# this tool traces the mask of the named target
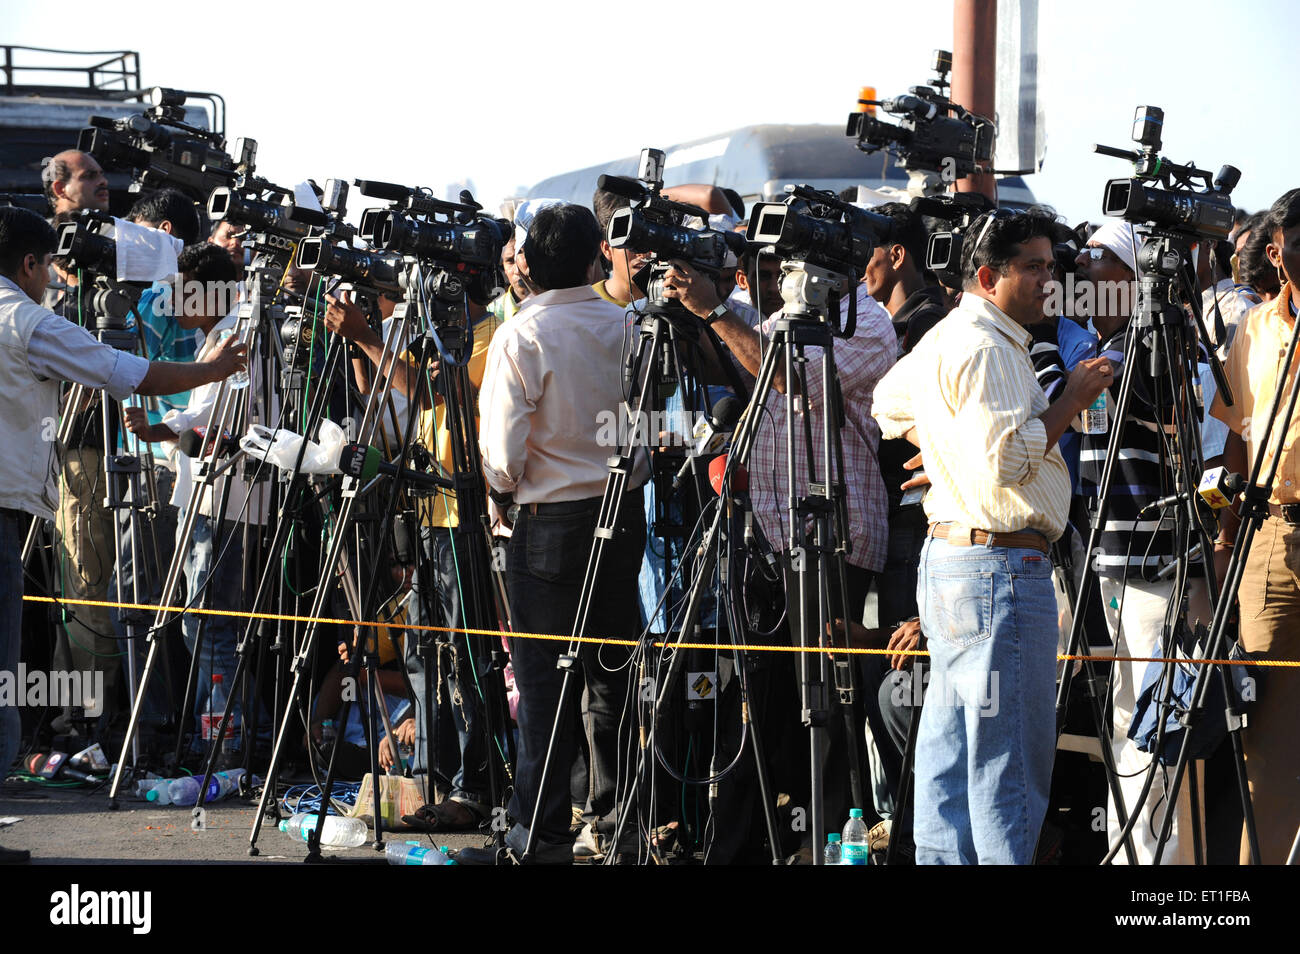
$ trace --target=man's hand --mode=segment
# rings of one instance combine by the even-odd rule
[[[1091,405],[1102,392],[1113,382],[1114,370],[1110,360],[1104,356],[1080,361],[1070,373],[1062,398],[1075,408],[1075,413],[1080,413]]]
[[[340,297],[326,296],[327,308],[324,318],[325,325],[330,331],[359,344],[370,344],[381,343],[376,334],[369,326],[361,309],[344,293]]]
[[[690,312],[700,318],[706,318],[721,302],[714,283],[684,261],[674,260],[666,272],[664,280],[664,298],[678,300]]]
[[[891,635],[886,648],[894,653],[890,658],[891,669],[903,670],[911,666],[912,661],[915,657],[905,654],[909,651],[916,650],[919,645],[921,630],[919,620],[911,620],[901,624]]]
[[[144,408],[135,406],[125,406],[123,410],[123,419],[125,427],[130,433],[137,434],[149,427],[147,412]]]
[[[205,355],[202,361],[216,376],[215,380],[222,380],[233,374],[246,370],[248,347],[232,334]]]
[[[903,464],[904,468],[909,471],[920,471],[899,486],[901,490],[908,490],[915,487],[929,486],[931,482],[923,469],[924,465],[922,454],[918,453]]]
[[[392,730],[399,744],[410,746],[414,744],[416,726],[414,718],[409,717]],[[386,735],[381,741],[379,745],[378,759],[380,767],[385,770],[396,763],[396,758],[390,738]]]

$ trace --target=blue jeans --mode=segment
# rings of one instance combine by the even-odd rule
[[[917,592],[922,624],[930,652],[930,677],[921,719],[915,759],[915,835],[917,864],[1030,864],[1047,807],[1055,746],[1054,688],[1057,635],[1056,605],[1049,556],[1031,548],[956,547],[943,540],[928,539],[923,550]]]
[[[0,509],[0,672],[8,673],[14,681],[15,692],[22,689],[17,683],[22,636],[22,623],[24,583],[21,556],[27,522],[19,511]],[[15,705],[0,705],[0,783],[8,772],[18,751],[21,735],[21,718],[19,708]]]
[[[184,569],[187,582],[187,606],[198,607],[202,605],[200,593],[211,576],[208,607],[215,610],[244,610],[242,598],[244,588],[243,527],[227,521],[220,536],[221,553],[214,552],[214,528],[212,519],[199,513],[195,518],[192,536],[186,547]],[[214,674],[221,674],[225,695],[234,691],[233,678],[237,664],[236,650],[246,619],[228,616],[186,613],[182,618],[182,629],[187,649],[194,654],[201,619],[206,619],[202,646],[199,651],[199,670],[194,703],[196,748],[207,749],[201,738],[201,719],[208,713]],[[232,722],[223,748],[230,751],[239,747],[243,722],[240,691],[232,711]],[[259,703],[259,736],[269,736],[268,720]],[[212,715],[218,722],[224,709],[224,700],[219,699],[212,704]],[[246,670],[250,677],[246,685],[252,687],[251,670]]]
[[[507,553],[507,581],[515,632],[568,635],[573,630],[582,581],[592,547],[600,498],[548,505],[540,515],[522,508]],[[537,805],[540,777],[557,712],[563,676],[556,666],[568,643],[556,640],[512,639],[512,664],[520,694],[518,710],[519,739],[514,793],[508,812],[517,823],[508,835],[508,844],[522,850]],[[586,732],[590,750],[590,806],[601,833],[613,831],[616,775],[622,746],[630,740],[631,720],[623,719],[628,693],[630,647],[583,644],[578,675],[584,677],[587,690]],[[586,625],[585,636],[635,640],[640,630],[637,579],[645,548],[645,517],[640,489],[625,493],[614,538],[607,542]],[[570,707],[557,738],[545,798],[537,814],[538,839],[543,843],[571,843],[569,778],[577,752],[579,727],[573,724]],[[571,701],[581,695],[580,682],[571,686]]]
[[[426,747],[425,682],[424,661],[417,653],[417,638],[435,639],[441,687],[433,687],[435,741],[441,736],[440,722],[449,712],[458,743],[450,797],[481,804],[487,801],[490,792],[487,765],[490,752],[482,718],[480,691],[490,672],[491,637],[474,636],[478,667],[471,667],[466,633],[412,633],[405,642],[406,665],[415,691],[414,717],[416,722],[415,758],[418,765],[423,765]],[[447,529],[424,527],[421,532],[426,560],[422,567],[431,571],[432,579],[423,580],[417,570],[408,617],[412,625],[437,625],[451,627],[465,625],[460,595],[460,582],[467,577],[467,542]],[[431,761],[440,770],[451,767],[440,764],[441,747],[436,747]],[[443,692],[443,705],[438,704],[438,692]]]

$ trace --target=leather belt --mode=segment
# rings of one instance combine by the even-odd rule
[[[1268,511],[1271,516],[1278,518],[1291,525],[1300,525],[1300,504],[1287,504],[1281,505],[1270,502],[1268,505]]]
[[[955,524],[930,524],[927,536],[946,541],[951,545],[958,546],[986,545],[993,547],[1034,549],[1044,554],[1049,554],[1049,543],[1043,535],[1035,531],[1007,532],[992,533],[984,530],[959,526]]]

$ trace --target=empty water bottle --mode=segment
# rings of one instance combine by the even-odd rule
[[[842,863],[848,865],[867,865],[869,860],[868,829],[863,817],[863,809],[853,808],[850,812],[850,818],[843,831],[841,852],[842,856]]]
[[[336,816],[326,816],[322,828],[320,842],[321,846],[342,847],[359,847],[368,841],[368,827],[361,819]],[[295,840],[306,842],[317,825],[317,815],[313,813],[297,813],[290,818],[280,823],[280,830],[288,834]]]
[[[455,863],[448,856],[446,848],[436,848],[423,846],[416,842],[395,843],[391,842],[385,846],[385,852],[388,863],[394,865],[451,865]]]
[[[236,372],[227,379],[229,386],[232,390],[239,390],[247,387],[249,383],[249,378],[247,370]],[[226,329],[219,334],[218,343],[225,341],[235,333],[233,329]]]
[[[191,806],[197,804],[201,781],[201,777],[188,776],[171,781],[168,790],[171,803],[182,806]],[[205,803],[213,801],[217,797],[220,790],[220,784],[214,776],[209,782],[205,799]]]
[[[839,833],[830,833],[827,837],[827,844],[824,850],[824,865],[839,865],[843,864],[841,846],[841,837]]]
[[[172,783],[175,779],[151,779],[152,785],[144,791],[144,801],[151,802],[155,805],[172,805]]]

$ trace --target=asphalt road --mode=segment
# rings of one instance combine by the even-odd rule
[[[11,779],[0,791],[0,846],[31,851],[33,864],[56,865],[158,864],[300,864],[307,854],[305,844],[293,840],[268,819],[258,836],[258,857],[249,856],[249,840],[257,802],[232,799],[206,807],[205,829],[193,830],[191,809],[177,806],[157,807],[126,794],[116,811],[110,810],[106,786],[97,790],[45,788]],[[383,858],[371,845],[352,849],[323,849],[329,856],[359,862],[378,862]],[[478,834],[451,833],[437,836],[437,844],[458,848],[486,843]],[[412,833],[385,834],[386,839],[423,839],[422,844],[432,844],[430,837]]]

